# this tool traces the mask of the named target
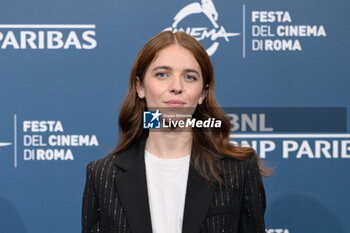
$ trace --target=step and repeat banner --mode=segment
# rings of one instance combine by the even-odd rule
[[[350,180],[350,131],[349,127],[350,89],[350,29],[348,15],[350,2],[343,0],[277,1],[215,0],[143,1],[109,0],[105,1],[79,0],[45,1],[1,0],[0,6],[0,233],[55,233],[80,232],[82,194],[85,182],[85,169],[88,162],[105,156],[112,151],[118,139],[117,116],[127,90],[129,73],[132,63],[143,44],[154,35],[164,30],[185,31],[200,41],[206,48],[214,63],[216,79],[216,92],[220,105],[225,107],[231,122],[231,142],[253,146],[265,162],[274,169],[273,175],[264,179],[267,198],[266,233],[350,233]]]

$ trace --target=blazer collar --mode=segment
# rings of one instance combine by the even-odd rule
[[[124,209],[132,233],[152,233],[152,229],[149,205],[145,167],[144,156],[144,152],[147,135],[143,135],[127,149],[119,154],[114,161],[115,165],[121,168],[125,171],[119,175],[117,175],[115,181],[121,204]],[[199,174],[195,169],[191,162],[189,170],[185,203],[182,233],[198,233],[205,218],[213,198],[215,187],[211,185],[203,178]],[[191,154],[193,154],[193,146],[192,150]]]

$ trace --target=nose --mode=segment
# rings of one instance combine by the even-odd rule
[[[172,79],[171,80],[169,88],[171,93],[177,94],[181,94],[183,91],[183,84],[181,78],[181,76],[179,75],[174,75]]]

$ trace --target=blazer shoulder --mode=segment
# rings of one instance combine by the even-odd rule
[[[100,159],[94,160],[95,161],[90,161],[87,165],[87,172],[91,172],[97,175],[97,174],[102,172],[106,169],[110,168],[113,164],[115,160],[118,156],[118,154],[108,154],[108,155]]]
[[[258,156],[255,150],[254,149],[254,153],[247,157],[242,159],[233,157],[225,157],[220,160],[221,165],[227,173],[229,171],[237,172],[243,170],[241,171],[245,171],[248,169],[254,168],[258,168]]]
[[[254,149],[254,153],[245,159],[243,160],[245,164],[246,169],[258,169],[258,155],[256,151]]]

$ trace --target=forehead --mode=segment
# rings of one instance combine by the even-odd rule
[[[199,72],[201,71],[200,66],[191,51],[181,46],[177,45],[172,45],[168,47],[163,49],[158,52],[155,59],[150,65],[150,67],[161,66],[165,65],[171,67],[175,69],[195,69]]]

